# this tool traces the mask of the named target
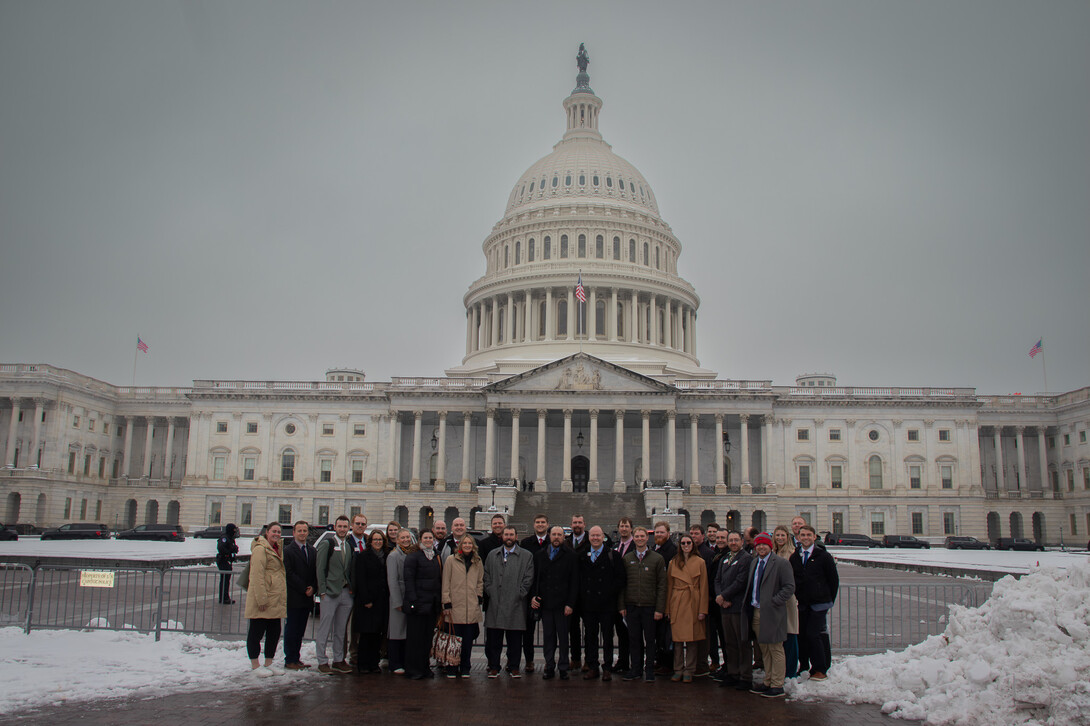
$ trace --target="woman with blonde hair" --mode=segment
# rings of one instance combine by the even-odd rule
[[[287,587],[281,540],[281,525],[275,521],[266,526],[264,535],[260,535],[252,541],[245,615],[249,620],[247,639],[247,650],[253,672],[261,678],[274,674],[271,668],[281,633],[281,620],[287,617]],[[262,637],[264,640],[264,665],[259,662]]]
[[[784,643],[784,649],[786,665],[785,678],[794,678],[798,676],[798,649],[799,615],[798,602],[795,595],[791,595],[786,604],[787,616],[787,639]],[[792,534],[786,525],[777,525],[773,531],[773,552],[788,561],[795,550]]]
[[[677,554],[670,560],[667,571],[667,599],[666,614],[669,620],[674,652],[674,671],[671,681],[691,683],[696,668],[698,642],[706,638],[706,619],[709,605],[707,566],[696,550],[693,538],[688,533],[681,535]]]
[[[484,569],[475,538],[466,533],[458,540],[456,552],[448,558],[443,568],[441,597],[443,605],[444,620],[452,624],[455,634],[462,638],[460,666],[447,668],[447,678],[469,677],[472,646],[479,634],[479,624],[482,620],[483,583]]]

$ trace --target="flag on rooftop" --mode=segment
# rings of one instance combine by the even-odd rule
[[[138,335],[137,347],[139,351],[146,353],[148,352],[148,347],[146,343],[142,341],[142,340]]]
[[[1029,350],[1029,356],[1032,358],[1036,356],[1039,353],[1043,351],[1043,337]]]
[[[586,296],[584,287],[581,280],[581,273],[578,279],[577,285],[575,289],[575,297],[582,303],[586,303]]]

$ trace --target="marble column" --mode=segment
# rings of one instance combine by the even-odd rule
[[[486,412],[486,431],[485,454],[485,468],[484,477],[487,483],[491,483],[491,480],[495,478],[494,466],[495,460],[495,419],[496,409],[492,408],[488,408]]]
[[[668,297],[664,301],[664,345],[669,348],[673,348],[672,335],[672,302]]]
[[[391,409],[389,417],[389,445],[388,478],[390,482],[396,482],[399,472],[399,467],[400,451],[397,441],[397,433],[399,422],[398,411]]]
[[[492,299],[491,312],[489,319],[490,323],[490,343],[492,348],[497,347],[499,342],[499,309],[500,303],[499,296],[495,295]]]
[[[1016,426],[1018,471],[1019,475],[1018,488],[1020,491],[1029,489],[1027,481],[1026,470],[1026,463],[1024,449],[1024,426]]]
[[[689,415],[690,433],[690,484],[695,487],[699,487],[700,483],[699,476],[699,445],[698,436],[699,414],[693,413]]]
[[[27,450],[26,468],[38,469],[38,459],[41,436],[41,422],[45,401],[44,399],[35,399],[34,417],[32,424],[32,437],[30,441],[30,445]]]
[[[507,314],[505,317],[504,343],[508,344],[514,343],[515,325],[514,298],[512,293],[507,293]]]
[[[524,309],[524,327],[522,341],[530,341],[534,339],[533,314],[534,307],[532,291],[528,289],[525,294]]]
[[[520,418],[521,410],[516,408],[511,410],[512,419],[511,428],[511,439],[510,480],[517,480],[519,473],[519,432]]]
[[[546,468],[546,425],[547,409],[537,409],[537,415],[538,419],[537,426],[537,454],[535,484],[535,492],[538,486],[542,487],[541,491],[547,491]]]
[[[763,427],[761,441],[762,478],[765,485],[772,483],[771,472],[771,449],[773,420],[773,416],[766,414],[762,419]]]
[[[590,440],[589,463],[589,473],[588,492],[599,492],[598,471],[598,415],[599,411],[596,409],[590,409],[589,413],[590,421]]]
[[[417,410],[413,412],[414,420],[411,467],[410,490],[419,490],[420,484],[420,468],[421,450],[422,422],[423,410]]]
[[[672,482],[676,481],[676,411],[666,411],[666,478]]]
[[[168,417],[168,428],[163,461],[161,477],[169,482],[172,478],[173,458],[173,451],[175,431],[175,421],[174,417]],[[238,447],[236,446],[233,453],[237,458]],[[240,426],[236,425],[236,432]]]
[[[643,475],[643,480],[647,481],[651,480],[650,454],[650,410],[641,410],[642,428],[642,439],[641,450]]]
[[[659,330],[658,301],[656,295],[651,295],[649,302],[650,332],[650,343],[653,347],[659,345]]]
[[[997,491],[1001,492],[1006,490],[1004,472],[1003,456],[1001,442],[1001,426],[995,426],[993,429],[993,438],[995,453],[995,463],[996,483]]]
[[[723,434],[724,428],[724,414],[715,414],[715,468],[715,485],[717,494],[726,494],[725,465],[724,438]]]
[[[597,298],[595,287],[589,290],[586,320],[587,341],[595,341],[600,331],[597,330],[596,309]]]
[[[124,416],[125,426],[125,431],[123,449],[123,460],[121,470],[121,476],[127,479],[131,476],[131,460],[133,423],[134,417],[130,416]]]
[[[1051,485],[1048,478],[1048,458],[1045,426],[1037,426],[1037,432],[1039,455],[1039,463],[1041,486],[1042,492],[1051,490]]]
[[[569,285],[567,292],[567,327],[566,340],[575,340],[575,321],[576,319],[575,312],[574,289]]]
[[[9,468],[14,468],[17,463],[15,456],[19,416],[21,408],[19,399],[13,397],[11,419],[9,423],[9,428],[7,442],[5,467]]]
[[[615,434],[615,469],[614,492],[619,493],[626,491],[624,475],[624,421],[625,411],[616,409],[615,414],[616,429]]]
[[[748,428],[749,414],[740,414],[740,455],[741,459],[740,466],[741,485],[750,484],[749,459],[749,443]]]
[[[573,487],[571,479],[571,437],[572,409],[563,409],[564,420],[563,435],[563,473],[561,485],[562,492],[571,492]]]
[[[473,326],[473,312],[472,307],[466,310],[466,323],[467,327],[466,336],[466,349],[467,355],[473,352],[472,340]]]
[[[149,416],[145,418],[147,422],[143,467],[143,478],[150,479],[152,471],[152,449],[153,435],[155,422],[153,417]]]
[[[638,299],[636,291],[630,292],[630,314],[631,322],[629,334],[627,338],[629,342],[639,342],[641,337],[638,309]]]
[[[445,410],[439,410],[438,415],[439,422],[438,433],[437,458],[436,489],[445,488],[446,478],[445,479],[447,461],[446,460],[446,432],[447,416],[448,412]]]
[[[463,414],[463,434],[462,463],[461,480],[462,490],[466,491],[470,491],[470,448],[472,421],[472,413],[466,410]]]
[[[546,315],[545,340],[550,341],[554,339],[555,331],[555,313],[552,296],[552,288],[546,288]]]
[[[618,332],[617,328],[618,312],[617,308],[618,304],[618,297],[616,288],[611,288],[611,296],[609,320],[607,322],[607,328],[610,332],[609,340],[615,342],[618,340]]]

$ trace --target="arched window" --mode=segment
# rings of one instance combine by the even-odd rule
[[[521,260],[521,241],[516,241],[515,250],[515,263],[516,265],[520,264]]]
[[[623,341],[625,338],[625,321],[624,308],[623,304],[619,301],[617,307],[617,314],[616,327],[617,337]]]
[[[546,337],[546,326],[547,318],[546,301],[539,302],[538,336],[543,339]]]
[[[568,257],[568,239],[567,235],[562,235],[560,239],[560,258],[564,259]]]
[[[567,174],[565,178],[565,186],[570,187],[572,183],[572,178],[570,174]]]
[[[578,236],[578,257],[582,258],[586,258],[586,237],[583,233]]]
[[[604,239],[602,235],[597,235],[596,240],[595,255],[597,259],[604,259]]]
[[[606,306],[604,300],[597,300],[595,307],[595,323],[596,337],[601,338],[605,334],[606,322]]]
[[[557,309],[556,328],[558,336],[567,336],[567,326],[568,308],[566,300],[559,300],[556,305]]]
[[[535,262],[535,241],[532,237],[528,242],[527,257],[528,262]]]
[[[498,310],[497,322],[498,330],[497,338],[499,343],[504,343],[505,320],[506,310],[502,305]]]
[[[869,480],[871,489],[883,489],[883,483],[882,460],[878,455],[872,455],[868,460]]]
[[[586,183],[586,179],[584,174],[580,174],[579,177],[579,185],[584,187]]]
[[[547,260],[551,259],[551,237],[547,236],[543,239],[542,250],[542,259]]]
[[[595,174],[592,179],[593,186],[597,187],[598,185],[599,187],[599,177]]]
[[[630,239],[629,243],[628,258],[628,262],[636,262],[636,244],[634,239]]]
[[[645,266],[650,266],[650,253],[649,243],[645,242],[643,246],[643,262]],[[506,258],[505,260],[505,267],[506,265]]]
[[[281,457],[281,475],[280,480],[286,482],[294,481],[295,457],[295,452],[289,448],[284,450]]]
[[[620,260],[621,248],[621,243],[619,237],[614,237],[613,242],[613,260]]]

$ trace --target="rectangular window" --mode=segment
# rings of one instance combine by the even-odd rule
[[[353,425],[353,436],[366,436],[366,425],[358,423]]]
[[[80,519],[85,520],[87,516],[88,500],[82,498],[80,508]]]
[[[1083,430],[1079,432],[1079,437],[1080,443],[1086,443],[1087,441],[1087,437],[1086,432],[1087,431]]]
[[[348,516],[351,519],[355,518],[358,515],[362,513],[362,509],[360,505],[355,505],[350,507]]]
[[[950,429],[940,429],[938,433],[938,440],[941,442],[951,442],[951,433]]]
[[[98,475],[99,478],[104,478],[105,476],[106,458],[101,456],[99,460]]]
[[[1055,448],[1055,437],[1050,435],[1047,439],[1047,445],[1049,449]],[[78,424],[78,416],[77,418],[77,426]]]
[[[832,512],[832,532],[835,534],[842,534],[844,531],[844,514],[841,512]]]
[[[909,470],[910,488],[915,489],[921,489],[921,467],[918,465],[910,465]]]
[[[830,468],[830,476],[831,488],[836,489],[842,489],[842,465],[832,465]]]
[[[1073,469],[1068,469],[1066,472],[1067,488],[1068,492],[1074,492],[1074,473]]]
[[[325,525],[329,524],[330,508],[328,505],[320,505],[318,508],[318,525]]]
[[[246,427],[246,434],[256,434],[258,431],[258,424],[255,422],[247,422]]]
[[[841,441],[841,430],[838,428],[829,429],[829,441]]]
[[[214,456],[214,473],[213,478],[217,480],[223,480],[224,476],[226,460],[226,456]]]
[[[102,514],[102,501],[97,499],[96,504],[95,517],[96,521],[100,521]]]
[[[352,460],[352,483],[363,483],[363,460]]]
[[[1090,490],[1090,467],[1085,467],[1083,470],[1083,474],[1084,490]]]
[[[809,430],[801,428],[797,430],[797,441],[809,441]]]
[[[281,481],[290,482],[294,480],[294,470],[295,458],[294,453],[287,451],[282,455],[281,476]]]
[[[923,529],[923,513],[919,512],[911,512],[911,526],[913,535],[921,535],[924,533]]]
[[[215,501],[210,503],[209,522],[210,525],[222,524],[222,502]]]
[[[871,512],[871,536],[884,536],[884,513],[878,512]]]
[[[919,429],[909,429],[907,432],[907,438],[909,442],[917,442],[920,440],[919,435]]]
[[[79,428],[80,424],[80,416],[76,414],[73,418],[73,427]]]
[[[64,519],[69,519],[71,515],[72,500],[70,497],[65,499],[65,502],[63,516]]]
[[[332,436],[334,433],[334,424],[322,424],[322,436]]]
[[[89,419],[89,423],[88,430],[93,432],[95,429],[96,424],[96,420],[92,418],[93,419]]]
[[[1069,446],[1070,444],[1070,434],[1064,434],[1063,438],[1064,442],[1064,446]],[[93,429],[93,420],[92,422],[92,431]]]
[[[940,467],[942,482],[942,489],[953,489],[953,481],[952,466],[944,465]]]
[[[810,489],[810,469],[809,465],[799,465],[799,485],[800,489]]]
[[[120,459],[114,459],[112,466],[112,477],[116,479],[119,475],[120,463]]]
[[[240,523],[243,525],[252,525],[252,503],[244,502],[240,506]]]
[[[256,461],[256,457],[248,456],[243,458],[243,479],[246,481],[253,481],[255,477]]]
[[[954,512],[943,512],[943,521],[944,535],[956,535],[955,520],[955,516]]]
[[[83,470],[83,476],[90,476],[91,460],[91,455],[87,454],[89,455],[85,455]]]
[[[803,518],[805,523],[812,526],[811,516],[811,512],[801,512],[799,516]]]
[[[331,482],[331,476],[333,461],[327,458],[320,461],[320,481],[324,483]]]
[[[76,458],[76,452],[70,452],[69,457],[68,468],[67,470],[69,474],[75,474]]]
[[[105,436],[109,434],[109,426],[110,426],[108,422],[104,422],[102,426],[102,432]]]
[[[217,433],[227,433],[227,421],[219,421],[216,425],[216,429]]]
[[[292,515],[292,509],[290,504],[282,504],[278,506],[278,515],[277,522],[288,523],[293,522]]]
[[[1078,535],[1077,520],[1077,515],[1074,513],[1070,513],[1069,517],[1071,532],[1072,535]]]

